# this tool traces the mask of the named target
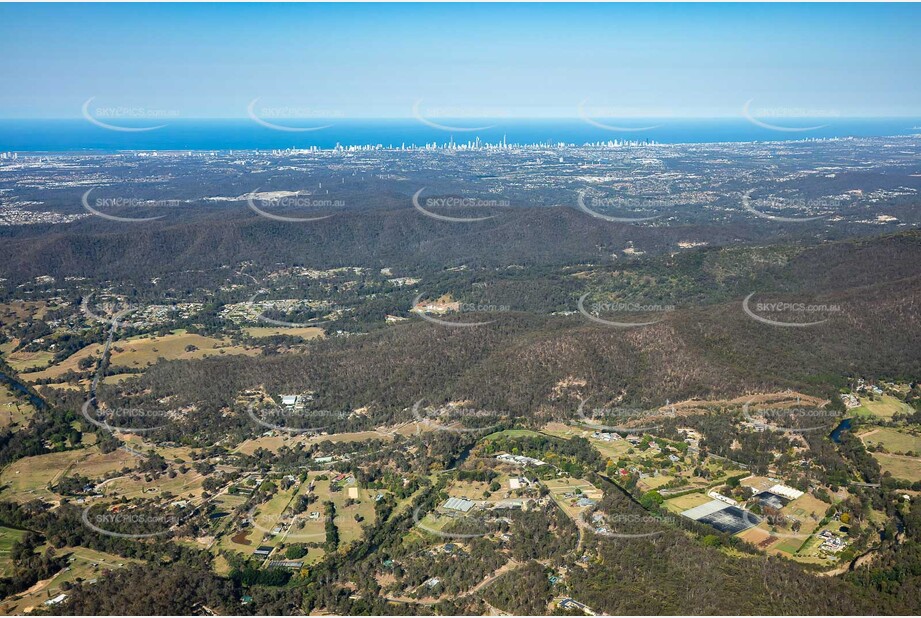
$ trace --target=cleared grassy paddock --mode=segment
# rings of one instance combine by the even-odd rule
[[[202,485],[206,477],[193,470],[190,470],[184,474],[180,473],[171,479],[167,474],[161,474],[159,478],[148,480],[145,475],[135,473],[128,476],[116,478],[104,485],[104,492],[107,497],[124,497],[130,499],[138,497],[145,497],[152,498],[169,493],[179,499],[191,499],[196,500],[200,498],[203,490]]]
[[[648,491],[657,489],[671,482],[677,477],[670,475],[666,475],[660,474],[660,475],[653,477],[652,476],[641,479],[637,484],[643,490]]]
[[[18,397],[9,388],[4,385],[0,385],[0,428],[7,427],[15,427],[24,425],[35,412],[35,408],[24,398]]]
[[[897,413],[902,413],[911,414],[914,410],[907,404],[890,395],[886,394],[871,400],[867,397],[860,397],[860,406],[852,410],[852,413],[861,416],[874,416],[885,419],[890,419]]]
[[[910,452],[921,453],[921,433],[913,433],[907,430],[882,427],[872,429],[868,432],[860,434],[859,436],[866,446],[882,445],[889,453],[906,453]]]
[[[351,432],[323,435],[314,435],[302,434],[261,436],[257,438],[249,439],[242,442],[236,447],[235,452],[251,455],[259,448],[263,448],[272,452],[276,452],[283,446],[293,447],[298,444],[307,444],[328,441],[335,443],[377,440],[391,441],[394,437],[386,432],[368,431]],[[411,424],[403,431],[397,431],[397,433],[409,434],[414,433],[416,424]]]
[[[168,360],[184,360],[199,359],[222,354],[237,354],[254,355],[259,353],[258,349],[232,345],[228,340],[220,339],[177,331],[169,335],[154,337],[144,335],[114,342],[111,349],[110,367],[146,368],[155,363],[161,358]],[[54,366],[42,371],[30,373],[23,377],[29,380],[58,379],[69,371],[80,372],[79,364],[81,360],[92,357],[100,357],[103,350],[103,344],[94,344],[83,348]]]
[[[38,351],[32,352],[20,350],[11,352],[4,357],[6,361],[15,371],[20,372],[30,370],[35,368],[48,366],[54,358],[53,353],[48,351]],[[31,376],[33,374],[25,374],[24,378]]]
[[[896,455],[891,455],[880,453],[872,453],[873,457],[878,461],[882,470],[891,473],[893,477],[910,481],[921,481],[921,458]]]
[[[0,304],[0,325],[7,326],[29,319],[42,319],[49,309],[57,308],[57,306],[52,306],[45,300],[33,301],[15,300],[8,303]]]
[[[10,557],[10,552],[14,543],[20,540],[25,536],[26,531],[0,526],[0,576],[9,576],[12,572],[12,563]]]
[[[590,507],[577,506],[576,501],[583,497],[598,500],[602,499],[603,493],[586,480],[578,478],[560,478],[547,481],[544,483],[550,491],[550,496],[572,520],[579,521],[582,513]],[[573,493],[577,490],[582,491],[574,497],[566,497],[566,493]]]
[[[363,534],[362,525],[371,525],[375,521],[374,498],[377,491],[358,488],[358,502],[345,507],[345,503],[349,500],[348,487],[356,487],[356,485],[345,485],[341,491],[336,492],[330,491],[330,481],[316,481],[314,492],[318,497],[317,501],[308,507],[308,511],[315,510],[323,513],[323,502],[330,500],[336,505],[336,515],[334,522],[339,529],[340,545],[344,545],[360,538]],[[317,523],[323,529],[323,516],[319,522],[311,522],[315,527]],[[364,518],[362,522],[357,522],[354,515],[359,515]]]
[[[664,502],[665,507],[672,512],[679,513],[701,505],[713,500],[703,492],[696,492],[669,499]]]
[[[497,502],[515,497],[514,490],[511,490],[509,483],[510,475],[506,474],[501,474],[493,480],[500,484],[500,488],[494,492],[490,492],[489,498],[484,497],[493,481],[488,482],[474,481],[464,481],[454,480],[446,489],[447,493],[453,497],[464,498],[475,501]]]
[[[75,463],[99,451],[95,448],[58,452],[22,458],[6,467],[0,474],[0,484],[7,486],[0,495],[4,499],[23,502],[38,498],[53,500],[58,498],[49,488]]]

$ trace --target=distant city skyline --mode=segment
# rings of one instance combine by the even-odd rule
[[[737,118],[746,114],[761,118],[808,117],[921,117],[921,37],[916,36],[921,10],[917,4],[564,4],[407,4],[403,5],[177,4],[24,5],[4,4],[0,6],[0,118],[80,118],[85,108],[117,120],[248,118],[282,125],[290,118],[414,118],[435,125],[445,118]]]

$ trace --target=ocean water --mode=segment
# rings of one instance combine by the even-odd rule
[[[415,119],[385,120],[327,120],[274,122],[283,128],[325,127],[317,130],[289,131],[265,127],[250,119],[216,120],[169,119],[144,121],[107,120],[115,129],[100,127],[85,119],[51,120],[0,120],[0,151],[29,152],[56,152],[144,150],[253,150],[370,145],[397,147],[414,145],[475,142],[523,144],[554,143],[580,144],[612,140],[651,141],[663,143],[743,142],[800,140],[816,138],[887,136],[921,134],[921,119],[908,118],[866,119],[855,118],[769,119],[777,128],[760,126],[744,118],[700,120],[696,119],[604,120],[611,128],[599,127],[582,120],[456,120],[439,119],[438,123],[450,128],[433,127]],[[116,128],[144,128],[163,125],[152,130],[122,131]]]

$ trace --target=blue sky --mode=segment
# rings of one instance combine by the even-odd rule
[[[415,102],[426,117],[577,117],[580,102],[590,116],[737,116],[745,101],[755,99],[752,109],[761,115],[921,116],[921,5],[841,4],[585,5],[461,4],[308,4],[128,4],[0,4],[0,117],[79,118],[82,103],[95,96],[93,105],[158,110],[183,117],[246,117],[247,104],[259,96],[259,108],[283,113],[353,117],[411,117]]]

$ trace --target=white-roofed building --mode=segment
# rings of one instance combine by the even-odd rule
[[[732,506],[738,505],[737,501],[727,496],[723,495],[719,493],[714,490],[710,490],[707,495],[715,500],[718,500]]]
[[[48,605],[54,605],[58,604],[62,602],[67,598],[67,594],[62,593],[48,600],[43,604]]]
[[[804,492],[795,489],[781,484],[775,484],[767,491],[792,500],[794,500],[804,495]]]

